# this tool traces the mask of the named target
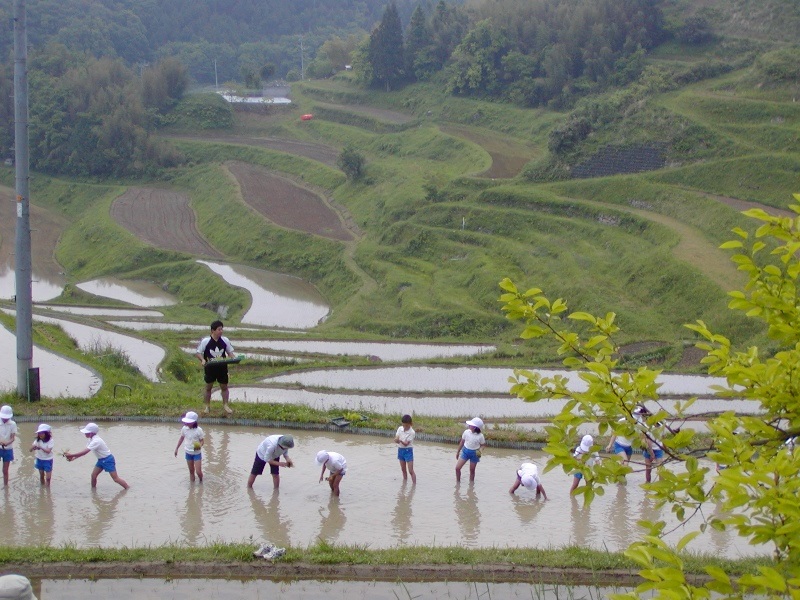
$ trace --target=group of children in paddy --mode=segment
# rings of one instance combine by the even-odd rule
[[[279,470],[282,466],[290,469],[294,465],[287,452],[295,446],[292,435],[272,435],[266,437],[257,448],[247,486],[251,489],[256,479],[269,464],[274,487],[279,487]],[[130,486],[117,473],[115,459],[104,440],[98,436],[99,428],[96,423],[89,423],[80,430],[89,441],[85,449],[75,453],[64,452],[63,456],[70,462],[93,451],[97,460],[91,474],[91,487],[96,487],[98,476],[105,470],[117,484],[126,489]],[[202,453],[205,437],[196,412],[189,411],[182,418],[183,427],[174,453],[176,457],[182,446],[191,481],[203,481]],[[469,480],[474,482],[476,467],[486,442],[483,432],[484,422],[476,417],[466,422],[467,428],[462,434],[457,448],[455,469],[456,481],[460,482],[462,468],[469,462]],[[30,452],[35,452],[35,468],[40,472],[40,484],[49,487],[52,473],[54,443],[50,424],[39,424]],[[393,440],[398,446],[397,455],[404,482],[409,476],[415,485],[413,442],[416,436],[410,415],[404,415]],[[3,462],[3,485],[8,485],[9,471],[17,429],[11,406],[6,405],[0,408],[0,458]],[[340,493],[340,484],[347,471],[347,463],[344,456],[334,451],[320,450],[314,459],[321,468],[320,483],[328,470],[327,480],[332,493],[338,497]],[[547,500],[536,463],[522,463],[516,474],[515,481],[509,491],[512,495],[521,485]],[[627,463],[633,453],[631,440],[614,435],[605,450],[617,454]],[[573,455],[591,466],[600,456],[590,451],[595,441],[591,435],[584,435]],[[650,481],[650,470],[653,461],[660,460],[663,455],[659,442],[647,435],[649,443],[643,452],[645,457],[647,481]],[[583,475],[577,471],[573,476],[571,492],[579,485]],[[637,420],[650,414],[643,406],[634,411]]]

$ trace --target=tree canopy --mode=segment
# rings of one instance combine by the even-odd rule
[[[682,420],[694,400],[664,399],[658,395],[657,370],[645,367],[630,373],[619,369],[618,329],[613,312],[600,317],[582,311],[570,312],[564,299],[551,300],[537,287],[522,292],[509,278],[501,281],[503,309],[510,319],[524,323],[523,339],[546,338],[554,341],[566,367],[578,369],[586,390],[574,390],[563,376],[548,377],[531,371],[518,371],[511,392],[528,401],[557,397],[568,399],[563,409],[547,429],[550,459],[545,470],[561,467],[566,472],[582,471],[586,485],[575,489],[588,503],[609,484],[622,481],[632,469],[615,457],[590,465],[578,462],[571,452],[583,423],[597,423],[601,434],[613,433],[634,439],[644,434],[664,450],[667,466],[660,467],[657,480],[644,486],[659,506],[668,505],[684,527],[696,526],[672,548],[663,541],[665,522],[641,522],[645,533],[624,553],[639,565],[644,582],[633,592],[616,598],[653,594],[665,598],[710,598],[712,593],[731,599],[754,593],[777,598],[800,597],[800,491],[800,446],[796,443],[800,430],[800,380],[797,375],[800,362],[800,298],[797,285],[800,272],[800,218],[774,217],[757,208],[743,213],[761,223],[753,233],[735,228],[736,238],[721,247],[736,251],[732,259],[750,278],[744,290],[731,292],[730,309],[762,321],[777,349],[768,353],[756,347],[735,351],[727,337],[711,331],[703,321],[686,325],[701,338],[697,345],[708,354],[703,360],[710,374],[724,377],[728,384],[718,390],[721,398],[742,398],[758,402],[758,416],[740,416],[731,410],[708,420],[710,442],[690,427],[667,428],[666,421]],[[683,573],[682,550],[709,529],[731,529],[752,544],[765,544],[772,552],[772,562],[736,578],[715,567],[707,567],[708,582],[692,584]],[[637,407],[651,406],[650,416],[637,416]],[[789,208],[800,216],[800,203]],[[720,466],[713,470],[704,456]]]

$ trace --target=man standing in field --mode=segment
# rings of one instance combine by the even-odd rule
[[[228,338],[223,335],[223,323],[218,320],[211,323],[211,334],[201,340],[197,348],[196,356],[204,367],[204,375],[205,387],[204,400],[205,404],[204,413],[208,414],[210,410],[211,394],[215,382],[219,383],[223,404],[224,411],[229,415],[233,412],[229,405],[229,395],[228,384],[229,380],[227,364],[213,364],[218,360],[235,357],[234,350]]]

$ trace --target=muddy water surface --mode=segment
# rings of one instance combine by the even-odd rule
[[[78,288],[89,293],[99,296],[127,302],[137,306],[146,307],[167,306],[176,304],[176,298],[164,291],[156,284],[144,281],[124,280],[113,278],[101,278],[77,284]]]
[[[332,355],[376,356],[382,361],[422,360],[432,358],[470,356],[493,352],[496,348],[490,345],[424,344],[402,343],[358,342],[311,340],[240,340],[235,346],[243,348],[255,348],[298,353],[308,353]]]
[[[32,366],[40,369],[40,390],[42,395],[50,397],[70,396],[79,397],[91,397],[100,388],[101,380],[95,373],[86,367],[44,349],[34,346]],[[17,390],[17,367],[16,360],[8,358],[0,362],[0,390]],[[0,327],[0,346],[7,348],[16,348],[15,334],[3,327]]]
[[[252,299],[251,306],[242,319],[242,323],[271,327],[306,329],[313,327],[327,316],[330,307],[315,287],[299,278],[266,271],[243,265],[230,265],[204,261],[199,261],[232,285],[246,289],[250,294]]]
[[[77,315],[97,317],[134,318],[163,318],[163,313],[154,310],[140,309],[130,309],[107,307],[73,306],[57,305],[42,305],[41,308],[49,310]]]
[[[450,546],[553,547],[575,544],[616,551],[628,546],[634,534],[636,520],[662,518],[672,524],[671,514],[657,510],[641,491],[642,473],[631,474],[627,486],[612,486],[588,508],[568,495],[571,476],[556,471],[543,475],[548,501],[537,500],[526,491],[512,497],[508,492],[520,462],[534,460],[543,465],[546,457],[539,453],[492,449],[484,453],[474,485],[465,482],[456,487],[453,472],[456,446],[427,443],[415,444],[416,487],[401,481],[395,447],[390,438],[292,431],[297,445],[290,453],[297,466],[281,471],[281,488],[275,492],[269,475],[259,477],[252,491],[245,487],[256,447],[265,435],[277,432],[208,423],[203,425],[206,432],[205,483],[190,485],[184,459],[172,456],[180,433],[180,424],[101,423],[100,434],[115,455],[119,474],[131,484],[131,490],[124,491],[103,474],[94,493],[89,488],[89,475],[94,461],[87,456],[70,463],[57,458],[51,490],[40,489],[31,454],[21,449],[32,441],[36,423],[21,423],[10,484],[0,505],[0,527],[7,545],[145,546],[172,543],[200,546],[217,541],[234,542],[267,540],[284,545],[306,546],[320,541],[382,548],[415,544]],[[325,482],[321,483],[314,457],[319,449],[337,450],[347,458],[348,470],[341,484],[342,498],[333,498]],[[690,548],[726,556],[748,555],[758,552],[732,536],[711,531],[695,540]],[[55,452],[84,448],[86,441],[77,423],[54,423]],[[680,531],[669,539],[676,542]]]
[[[64,277],[57,274],[44,275],[35,271],[32,274],[31,291],[33,302],[42,302],[58,297],[62,292],[66,281]],[[7,266],[0,269],[0,298],[7,299],[13,299],[16,294],[16,276],[13,267]]]
[[[275,600],[307,600],[323,598],[355,600],[390,600],[424,598],[446,598],[453,600],[499,599],[504,600],[524,599],[553,600],[568,598],[605,598],[611,593],[623,593],[627,591],[619,588],[571,587],[548,584],[533,584],[450,582],[315,581],[300,580],[288,581],[254,580],[206,579],[197,580],[175,579],[167,581],[148,579],[89,580],[71,579],[34,582],[39,600],[83,600],[87,598],[156,598],[168,600],[196,600],[201,597],[219,600]]]

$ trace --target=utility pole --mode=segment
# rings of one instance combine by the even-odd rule
[[[32,361],[32,289],[31,238],[29,208],[29,162],[27,36],[24,0],[14,0],[14,40],[15,56],[14,79],[15,139],[16,229],[15,246],[16,318],[17,362],[17,394],[22,397],[28,397],[28,376]]]
[[[301,80],[304,80],[304,55],[303,36],[301,35],[299,36],[300,40],[300,47],[301,69]]]
[[[215,90],[218,91],[219,89],[218,83],[217,68],[217,61],[218,60],[214,59],[214,63],[215,81]]]

